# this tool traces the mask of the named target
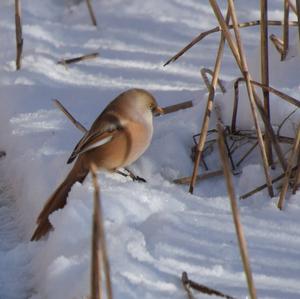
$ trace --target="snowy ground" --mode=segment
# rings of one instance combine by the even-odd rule
[[[97,29],[91,26],[85,2],[75,8],[57,0],[22,0],[23,35],[25,40],[22,71],[15,72],[14,1],[8,0],[0,3],[0,150],[7,151],[7,156],[0,160],[0,298],[6,299],[19,298],[63,298],[67,299],[82,298],[89,293],[90,234],[92,207],[92,189],[90,176],[83,185],[78,184],[73,187],[66,207],[50,216],[55,229],[46,240],[32,243],[28,241],[35,226],[36,217],[47,198],[70,169],[64,162],[82,134],[53,105],[51,99],[59,98],[78,120],[88,127],[107,103],[123,90],[133,87],[146,88],[154,94],[161,105],[165,106],[187,100],[194,100],[196,104],[193,108],[155,119],[155,133],[150,148],[131,168],[147,180],[147,184],[135,183],[117,175],[101,173],[99,179],[101,186],[112,274],[114,297],[120,299],[147,298],[187,298],[179,279],[183,270],[193,279],[238,298],[247,298],[247,289],[240,258],[224,181],[221,177],[198,184],[193,196],[187,193],[187,187],[173,185],[172,179],[192,174],[192,163],[190,157],[191,136],[199,131],[206,92],[199,74],[200,67],[213,67],[219,34],[208,37],[176,63],[163,69],[162,64],[199,33],[217,25],[208,2],[169,0],[162,1],[116,0],[93,1],[99,25]],[[242,219],[248,244],[254,278],[259,298],[300,298],[300,233],[299,229],[300,193],[290,197],[283,213],[274,206],[278,198],[270,200],[264,191],[245,201],[239,202]],[[299,79],[300,59],[295,45],[288,61],[281,63],[278,55],[271,46],[271,85],[299,99],[300,84]],[[242,174],[234,178],[238,195],[244,193],[263,182],[263,172],[257,151],[242,167]],[[224,119],[230,121],[232,94],[230,81],[239,75],[227,50],[224,58],[222,77],[228,81],[228,92],[224,97],[218,96]],[[254,75],[258,76],[258,36],[255,29],[243,30],[247,52]],[[258,1],[236,1],[241,21],[259,19]],[[55,64],[59,59],[95,52],[100,51],[100,58],[67,67]],[[272,97],[273,124],[278,126],[287,114],[295,108]],[[240,110],[239,126],[245,128],[252,127],[245,98]],[[293,136],[295,127],[299,120],[299,111],[287,122],[281,131],[286,135]],[[270,18],[282,19],[282,0],[274,0],[270,5]],[[206,158],[211,169],[218,168],[218,155],[213,155]],[[290,38],[296,40],[297,32],[293,29]],[[280,35],[279,28],[271,31]],[[196,298],[206,298],[203,294]]]

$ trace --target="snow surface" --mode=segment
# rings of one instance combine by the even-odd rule
[[[151,148],[131,167],[137,174],[147,179],[148,184],[136,183],[115,174],[101,173],[99,177],[111,266],[114,298],[124,299],[143,298],[187,298],[180,281],[181,271],[187,271],[191,279],[239,298],[247,298],[247,288],[239,253],[224,181],[222,177],[209,180],[198,184],[193,195],[187,194],[187,187],[174,185],[172,179],[192,174],[192,163],[190,157],[191,137],[199,131],[207,93],[198,73],[201,67],[213,67],[219,37],[218,33],[208,37],[177,62],[165,68],[162,64],[199,33],[217,25],[208,2],[171,0],[160,1],[118,0],[93,1],[99,25],[96,29],[91,25],[85,2],[73,7],[71,1],[22,0],[24,47],[21,71],[15,70],[14,1],[9,0],[0,3],[0,116],[0,148],[8,153],[0,162],[1,174],[0,219],[0,299],[23,298],[63,298],[67,299],[82,298],[89,294],[90,240],[93,190],[89,176],[83,185],[76,184],[69,195],[67,207],[50,215],[54,230],[45,241],[29,242],[37,215],[44,203],[69,170],[66,159],[82,134],[53,105],[51,99],[59,98],[75,117],[88,127],[109,101],[122,91],[132,87],[145,88],[152,92],[162,106],[192,99],[196,104],[193,108],[155,119],[155,131]],[[290,197],[283,212],[276,208],[277,197],[271,200],[264,191],[238,204],[248,244],[254,278],[259,298],[300,298],[300,232],[299,227],[300,193]],[[271,85],[297,98],[300,90],[299,76],[300,60],[297,50],[297,30],[292,29],[291,39],[295,44],[287,62],[280,62],[278,53],[270,45]],[[259,153],[255,152],[242,166],[242,174],[234,178],[237,194],[243,194],[264,181]],[[232,95],[232,80],[240,75],[226,49],[221,76],[228,82],[226,96],[217,95],[217,101],[222,106],[223,119],[230,123]],[[243,38],[254,78],[259,78],[258,41],[257,28],[243,29]],[[240,21],[259,19],[259,1],[236,1]],[[272,96],[272,122],[275,129],[294,107]],[[55,64],[59,59],[100,51],[100,57],[66,67]],[[239,119],[239,128],[253,128],[245,93],[242,89]],[[299,110],[290,118],[282,129],[283,134],[293,137],[299,118]],[[282,0],[270,2],[270,18],[282,19]],[[219,168],[218,157],[216,153],[207,158],[210,169]],[[279,28],[272,28],[272,33],[281,34]],[[195,294],[197,298],[207,298],[202,294]]]

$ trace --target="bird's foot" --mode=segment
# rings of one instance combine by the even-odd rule
[[[127,177],[129,176],[133,181],[141,182],[145,182],[143,183],[148,182],[145,179],[139,176],[136,176],[133,172],[126,168],[123,169],[125,169],[127,173],[121,172],[123,171],[117,170],[116,172],[121,175]]]

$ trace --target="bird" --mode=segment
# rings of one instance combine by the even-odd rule
[[[83,183],[90,170],[91,163],[97,166],[98,170],[103,170],[111,172],[118,172],[125,175],[120,169],[125,168],[134,162],[143,154],[150,144],[153,133],[153,115],[158,115],[163,114],[163,109],[157,104],[156,100],[151,93],[143,89],[134,88],[136,89],[130,89],[122,93],[109,103],[75,147],[66,163],[71,164],[75,159],[75,163],[66,177],[46,202],[37,218],[37,225],[31,238],[31,242],[39,240],[49,232],[53,227],[49,220],[49,215],[55,211],[63,208],[66,204],[68,195],[73,185],[77,182]],[[145,181],[143,179],[129,172],[129,175],[135,180]]]

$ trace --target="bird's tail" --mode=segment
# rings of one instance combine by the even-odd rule
[[[53,228],[49,220],[49,215],[53,212],[64,207],[66,205],[67,197],[73,185],[77,182],[83,182],[89,171],[84,165],[83,160],[82,162],[82,157],[78,157],[78,158],[73,167],[65,179],[50,197],[45,204],[37,219],[37,226],[31,238],[31,241],[36,241],[45,235]]]

